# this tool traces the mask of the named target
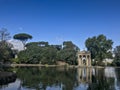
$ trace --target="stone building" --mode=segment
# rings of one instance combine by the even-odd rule
[[[82,50],[84,51],[78,51],[77,55],[78,57],[78,66],[91,66],[91,53],[88,51]]]

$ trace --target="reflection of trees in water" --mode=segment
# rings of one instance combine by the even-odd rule
[[[114,77],[106,77],[104,71],[104,69],[100,69],[96,68],[95,71],[95,75],[96,76],[92,75],[92,82],[93,83],[89,84],[88,90],[115,90],[114,83]]]
[[[115,90],[115,84],[114,86],[115,82],[115,77],[114,76],[110,77],[107,77],[112,75],[106,75],[111,73],[105,72],[105,69],[103,68],[78,68],[77,70],[78,72],[77,77],[78,75],[77,79],[79,84],[77,85],[79,86],[76,86],[75,90],[78,90],[82,88],[84,86],[82,85],[86,85],[84,87],[85,90],[87,89],[88,90]],[[112,72],[111,74],[115,73],[116,72]],[[87,84],[87,88],[85,87]]]
[[[117,88],[120,90],[120,68],[115,68],[115,71],[117,80],[115,81],[117,81],[116,85],[116,89]]]
[[[9,71],[13,70],[17,72],[17,76],[18,78],[21,82],[18,88],[18,90],[22,90],[23,88],[39,90],[49,90],[49,88],[56,88],[57,86],[57,89],[66,90],[81,90],[81,86],[84,90],[116,90],[115,87],[115,77],[110,75],[106,75],[109,74],[102,68],[103,69],[94,68],[96,69],[90,68],[78,68],[73,69],[61,67],[52,68],[48,67],[49,68],[41,67],[23,67],[21,68],[17,68],[9,69]],[[120,89],[120,71],[119,69],[115,69],[116,71],[116,76],[118,80],[117,81],[117,87],[118,85]],[[94,70],[94,74],[93,72]],[[55,89],[51,89],[53,90]]]
[[[0,73],[0,88],[5,87],[10,83],[15,82],[16,78],[17,78],[16,74],[12,72],[7,72],[3,71],[1,72]]]
[[[54,86],[58,86],[64,90],[72,90],[73,86],[74,88],[74,84],[76,81],[75,77],[76,73],[76,70],[74,69],[68,69],[63,70],[55,68],[40,68],[42,69],[36,68],[19,68],[17,71],[18,78],[20,78],[22,87],[31,88],[38,90],[42,90],[41,89],[45,90],[47,86],[51,86],[50,87]]]

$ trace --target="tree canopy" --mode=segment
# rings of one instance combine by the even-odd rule
[[[6,42],[0,41],[0,62],[6,63],[4,62],[9,61],[10,63],[10,60],[14,57],[13,52],[11,48],[12,48],[12,45],[10,43]]]
[[[12,49],[12,44],[8,43],[7,40],[10,39],[10,33],[6,30],[8,29],[2,28],[0,31],[0,62],[6,63],[4,62],[12,60],[10,59],[13,58],[13,53],[11,47]]]
[[[120,46],[116,46],[116,48],[114,50],[115,57],[114,58],[114,63],[118,66],[120,66]]]
[[[105,37],[102,33],[101,35],[95,36],[91,38],[88,38],[85,42],[85,44],[87,48],[87,50],[91,52],[92,59],[96,59],[94,60],[97,61],[101,63],[103,60],[104,59],[111,57],[112,57],[112,52],[111,54],[113,42],[111,39],[107,39],[106,36]]]
[[[66,46],[63,48],[62,49],[62,45],[49,45],[49,43],[47,42],[33,42],[26,44],[27,48],[26,50],[22,51],[18,54],[18,56],[20,63],[34,63],[49,64],[56,64],[56,60],[57,61],[61,60],[69,64],[75,64],[77,63],[77,59],[76,55],[77,51],[78,50],[74,49],[78,47],[75,45],[70,41],[67,41],[62,43]],[[71,44],[68,44],[69,43]]]
[[[63,44],[63,49],[59,51],[57,55],[59,56],[57,58],[60,60],[67,62],[69,64],[75,64],[73,65],[77,64],[77,55],[76,57],[77,52],[79,49],[75,44],[74,45],[72,41],[64,41]]]
[[[24,33],[18,33],[20,34],[15,34],[13,38],[21,41],[24,43],[27,43],[25,42],[29,39],[32,39],[32,36],[28,34]]]
[[[32,39],[32,36],[28,34],[24,33],[18,33],[20,34],[16,34],[12,37],[15,39],[20,40],[23,44],[25,49],[25,45],[28,39]]]
[[[13,38],[19,40],[23,43],[24,47],[24,51],[20,51],[18,54],[18,57],[19,63],[34,63],[51,64],[56,64],[57,61],[62,61],[72,65],[75,64],[76,66],[77,62],[77,57],[76,55],[79,50],[79,47],[75,45],[72,41],[64,41],[62,45],[49,45],[49,43],[44,41],[36,42],[31,42],[26,44],[26,43],[28,39],[32,39],[32,36],[28,34],[24,33],[18,33],[13,36]],[[91,52],[91,56],[93,60],[94,59],[98,66],[104,59],[108,58],[112,58],[112,49],[113,41],[111,39],[107,39],[107,37],[105,35],[101,34],[101,35],[90,37],[92,38],[88,38],[85,42],[85,46],[87,47],[87,50]],[[10,33],[6,31],[8,30],[4,28],[3,27],[0,31],[0,60],[3,61],[10,60],[14,55],[15,51],[12,50],[12,45],[7,42],[8,39],[10,39]],[[120,65],[120,51],[119,53],[120,46],[117,46],[114,50],[115,55],[115,59],[114,62],[116,65]],[[27,49],[25,51],[25,47],[26,45]]]

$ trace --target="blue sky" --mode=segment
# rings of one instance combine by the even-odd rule
[[[85,46],[84,43],[87,38],[90,37],[96,36],[100,34],[103,34],[107,36],[107,38],[111,39],[115,42],[114,43],[113,47],[120,45],[120,0],[0,0],[0,28],[4,27],[8,29],[8,30],[11,34],[11,36],[18,33],[27,33],[32,35],[33,39],[29,41],[47,41],[51,44],[62,44],[63,41],[73,41],[73,43],[80,47],[81,51]]]

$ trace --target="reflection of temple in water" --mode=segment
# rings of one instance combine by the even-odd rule
[[[83,88],[85,90],[98,90],[93,88],[97,88],[95,87],[100,88],[102,88],[99,90],[104,90],[102,89],[106,90],[106,88],[108,88],[107,90],[120,90],[120,85],[119,81],[120,82],[118,78],[119,78],[119,72],[117,76],[116,74],[116,70],[120,70],[118,69],[116,69],[112,67],[100,68],[89,68],[85,67],[87,68],[77,68],[77,81],[79,85],[78,85],[76,90],[82,90],[79,88]],[[102,82],[103,88],[101,85]]]
[[[77,68],[77,74],[78,72],[77,77],[78,83],[91,83],[92,81],[92,68]]]

